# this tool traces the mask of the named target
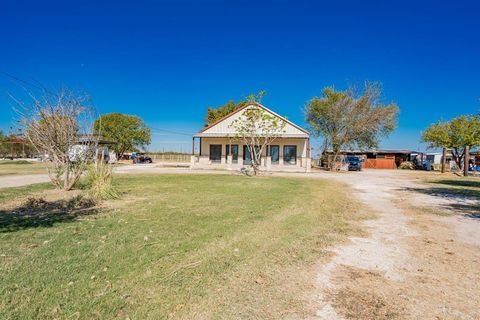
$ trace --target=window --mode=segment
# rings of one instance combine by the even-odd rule
[[[427,154],[426,159],[428,162],[434,163],[435,157],[435,155],[428,155]]]
[[[214,162],[219,162],[221,161],[222,145],[215,144],[211,144],[210,147],[210,152],[209,159]]]
[[[244,145],[243,148],[243,160],[244,164],[249,165],[253,162],[252,161],[251,155],[249,149],[247,145]],[[260,148],[259,146],[255,146],[255,148],[258,155],[258,152],[260,152]]]
[[[296,165],[297,157],[297,147],[293,145],[285,145],[284,148],[284,164],[292,165]]]
[[[279,162],[279,146],[277,145],[271,145],[269,149],[270,149],[271,163],[274,164],[278,164]]]
[[[231,153],[232,157],[232,163],[237,163],[238,161],[238,145],[226,145],[226,156],[230,155]],[[231,150],[230,152],[230,148],[231,146]]]

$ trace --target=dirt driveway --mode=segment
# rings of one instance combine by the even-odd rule
[[[316,175],[341,181],[353,188],[353,196],[365,204],[366,209],[376,213],[378,218],[364,223],[369,236],[362,238],[354,238],[333,250],[336,255],[319,269],[317,278],[318,294],[316,300],[319,305],[317,318],[328,319],[480,319],[480,218],[455,209],[459,203],[469,203],[471,207],[480,207],[479,199],[451,195],[447,197],[428,192],[428,186],[418,183],[419,173],[396,171],[366,171],[359,173],[336,174],[320,173]],[[441,210],[451,210],[452,216],[439,216],[431,213],[434,208]]]

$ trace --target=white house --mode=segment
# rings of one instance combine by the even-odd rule
[[[191,168],[219,168],[233,170],[238,170],[243,167],[251,164],[250,152],[241,139],[235,139],[236,134],[232,125],[235,120],[241,118],[244,112],[248,108],[260,108],[284,122],[285,126],[281,133],[278,134],[276,139],[269,145],[265,149],[262,156],[260,169],[266,171],[285,171],[310,172],[311,167],[310,150],[310,137],[309,132],[286,119],[260,104],[253,102],[238,109],[212,124],[206,127],[198,133],[193,136]],[[195,154],[195,143],[198,142],[198,154]]]

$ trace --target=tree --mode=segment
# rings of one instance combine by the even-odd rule
[[[6,157],[8,153],[7,146],[4,142],[6,140],[6,136],[4,135],[3,130],[0,130],[0,157],[4,158],[5,157]]]
[[[428,148],[447,148],[451,150],[453,159],[459,168],[463,168],[464,157],[469,149],[480,145],[480,115],[463,115],[446,122],[439,122],[431,125],[422,133],[422,141],[428,143]]]
[[[237,103],[236,104],[234,100],[231,100],[217,108],[209,107],[207,109],[207,114],[204,120],[205,122],[205,126],[207,126],[215,122],[229,114],[237,109],[242,107],[245,105],[246,101],[241,101]]]
[[[449,124],[447,123],[439,122],[432,125],[423,132],[422,138],[422,142],[429,142],[429,148],[442,148],[442,157],[441,172],[444,173],[445,171],[446,153],[446,149],[449,144],[450,146],[449,129]]]
[[[271,144],[283,132],[286,125],[286,122],[276,116],[269,113],[259,106],[258,104],[252,103],[252,105],[246,108],[240,117],[233,121],[231,125],[235,133],[234,138],[242,140],[247,147],[249,151],[251,159],[251,164],[254,174],[259,173],[261,162],[261,156],[264,152],[267,146]]]
[[[52,182],[56,187],[70,190],[87,168],[88,163],[92,160],[96,149],[96,139],[92,138],[93,108],[88,105],[89,101],[88,97],[79,95],[67,89],[62,89],[57,94],[46,90],[41,98],[37,98],[32,94],[32,104],[26,105],[17,101],[19,105],[17,111],[20,117],[19,121],[25,136],[39,154],[47,154],[49,162],[45,162],[48,173]],[[87,138],[82,141],[82,136]]]
[[[317,136],[323,136],[325,140],[325,145],[333,150],[333,161],[329,161],[329,166],[331,170],[335,169],[338,157],[342,150],[346,148],[377,148],[381,138],[389,135],[396,128],[396,121],[399,110],[398,106],[392,103],[383,105],[380,101],[382,91],[379,83],[367,82],[362,95],[357,95],[354,88],[351,87],[344,91],[337,91],[333,88],[329,87],[325,88],[321,97],[315,97],[308,102],[305,109],[305,117],[313,132]]]
[[[103,115],[94,122],[94,133],[99,136],[103,137],[104,139],[116,142],[116,144],[111,148],[116,152],[118,157],[121,157],[126,151],[136,151],[144,148],[151,142],[151,130],[146,125],[142,119],[136,116],[129,115],[118,113],[111,113],[109,114]]]
[[[257,94],[253,94],[249,95],[246,99],[244,99],[237,103],[233,100],[231,100],[217,108],[209,107],[207,108],[207,112],[206,116],[204,120],[205,122],[205,127],[221,119],[227,115],[240,108],[243,107],[253,100],[259,102],[264,95],[266,95],[266,91],[261,91]]]

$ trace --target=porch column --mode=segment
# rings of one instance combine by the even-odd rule
[[[307,147],[306,168],[306,172],[311,172],[311,159],[310,142],[310,138],[307,138]]]
[[[285,165],[284,164],[284,159],[283,161],[284,152],[283,154],[284,145],[279,143],[279,161],[278,165],[281,166]]]
[[[271,171],[271,167],[272,163],[271,160],[271,156],[269,155],[266,156],[266,161],[265,165],[266,167],[266,171]]]
[[[231,168],[232,162],[232,150],[231,139],[229,139],[229,144],[228,142],[229,149],[228,147],[229,152],[227,154],[227,168]]]
[[[192,151],[190,159],[190,169],[192,169],[194,167],[195,163],[195,137],[192,137]]]
[[[226,163],[226,148],[227,144],[224,145],[222,142],[221,149],[221,159],[220,163],[223,165],[227,164]],[[225,150],[225,155],[223,151],[223,150]]]
[[[239,166],[243,166],[243,144],[239,143],[238,146],[238,160],[237,162]]]

